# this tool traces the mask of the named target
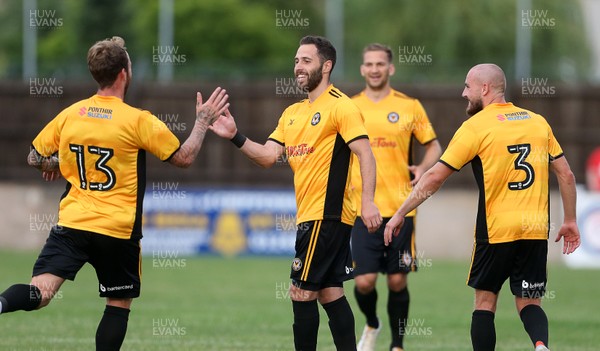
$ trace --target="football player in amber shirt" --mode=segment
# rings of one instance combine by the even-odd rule
[[[377,163],[377,185],[375,195],[375,202],[381,212],[385,225],[406,198],[423,173],[437,161],[441,154],[441,147],[426,113],[419,101],[391,88],[389,78],[395,71],[392,52],[389,47],[379,44],[369,44],[363,51],[363,62],[360,68],[361,74],[365,79],[366,87],[362,92],[352,98],[363,114],[372,149]],[[387,275],[388,296],[387,307],[392,339],[390,346],[391,351],[402,350],[410,300],[407,285],[408,273],[417,269],[414,218],[416,211],[407,214],[407,219],[400,235],[393,238],[389,247],[383,244],[384,225],[375,233],[369,234],[362,220],[360,204],[361,188],[361,179],[356,163],[353,163],[352,177],[353,193],[358,209],[358,216],[352,229],[352,254],[354,262],[355,286],[354,292],[358,304],[367,321],[357,347],[358,351],[371,351],[375,349],[375,343],[382,326],[376,312],[377,297],[376,284],[379,271]],[[424,145],[425,153],[420,163],[412,164],[413,139]]]
[[[96,333],[96,350],[119,350],[126,334],[129,313],[132,299],[139,296],[141,284],[141,261],[140,250],[142,205],[145,188],[145,172],[146,150],[161,160],[179,167],[188,167],[196,157],[201,147],[208,126],[228,108],[226,91],[220,88],[216,89],[206,103],[202,104],[202,97],[197,93],[196,120],[189,138],[182,145],[163,122],[149,112],[132,107],[123,102],[132,74],[131,63],[122,38],[115,37],[95,43],[88,51],[88,66],[99,87],[96,95],[69,106],[47,124],[34,140],[28,159],[30,165],[42,170],[45,179],[53,180],[62,175],[67,182],[66,190],[61,198],[57,225],[53,227],[34,267],[31,284],[15,284],[0,294],[0,313],[22,310],[29,311],[47,306],[66,279],[73,280],[83,264],[89,263],[94,267],[99,281],[99,295],[106,298],[106,308]]]
[[[576,198],[575,179],[561,148],[547,122],[542,116],[506,102],[504,96],[506,81],[503,71],[495,64],[479,64],[467,73],[463,97],[468,100],[467,113],[469,117],[456,132],[440,161],[424,174],[409,196],[385,227],[386,245],[402,226],[405,216],[439,189],[445,180],[455,171],[470,163],[480,192],[474,239],[474,246],[468,284],[475,289],[475,309],[472,316],[471,337],[474,350],[494,350],[496,341],[494,320],[499,290],[508,278],[519,315],[536,351],[548,350],[548,319],[540,304],[547,285],[547,241],[549,233],[548,182],[549,170],[557,175],[564,212],[564,219],[555,241],[563,240],[563,254],[570,254],[580,246],[580,236],[576,221]]]
[[[297,222],[296,253],[291,269],[292,285],[290,291],[294,316],[293,332],[296,350],[316,350],[319,319],[317,300],[322,304],[329,318],[329,325],[337,350],[354,350],[356,346],[353,314],[343,291],[343,282],[352,278],[352,262],[350,250],[350,235],[356,212],[350,196],[351,158],[353,153],[357,155],[363,181],[362,212],[365,224],[370,231],[376,230],[381,223],[381,217],[373,199],[375,187],[375,162],[364,126],[361,113],[352,101],[328,81],[336,60],[336,50],[326,38],[311,36],[302,38],[296,54],[294,72],[299,86],[308,91],[308,98],[289,107],[282,113],[276,128],[263,146],[250,140],[238,132],[232,116],[228,112],[216,121],[211,128],[219,136],[230,139],[250,159],[262,167],[271,167],[284,152],[294,173],[294,184],[297,206]]]

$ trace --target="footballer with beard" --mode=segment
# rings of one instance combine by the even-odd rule
[[[307,98],[290,106],[283,112],[275,129],[263,145],[250,140],[238,131],[233,117],[228,111],[210,127],[217,135],[231,140],[248,158],[261,167],[271,167],[284,153],[294,173],[294,184],[297,206],[297,233],[295,247],[296,252],[291,267],[291,283],[290,293],[294,316],[293,329],[295,349],[307,351],[316,350],[319,321],[318,302],[322,305],[329,318],[329,327],[337,350],[356,350],[355,324],[352,311],[344,293],[343,282],[353,278],[353,271],[350,247],[351,230],[356,214],[351,192],[351,172],[352,154],[356,154],[362,179],[362,218],[369,232],[373,232],[380,226],[382,219],[374,200],[376,173],[375,161],[360,111],[351,99],[330,83],[330,76],[336,62],[336,49],[325,37],[307,36],[301,39],[295,58],[294,72],[298,86],[308,92]]]
[[[474,351],[489,351],[495,349],[496,337],[494,321],[499,292],[506,279],[515,300],[516,309],[536,351],[548,351],[548,319],[541,305],[547,284],[547,258],[550,223],[549,214],[549,172],[553,171],[558,181],[564,214],[563,222],[554,241],[563,240],[563,254],[570,254],[580,246],[580,236],[576,220],[576,197],[575,178],[559,144],[544,116],[516,106],[505,100],[506,78],[501,68],[494,64],[478,64],[468,72],[462,96],[469,102],[466,111],[469,117],[456,132],[439,161],[423,175],[406,200],[386,225],[384,235],[386,246],[393,236],[398,234],[408,214],[437,191],[451,174],[470,163],[479,189],[479,202],[474,235],[473,253],[467,284],[475,290],[475,300],[471,326],[471,340]]]
[[[132,76],[131,61],[122,38],[114,37],[96,43],[88,50],[87,63],[91,74],[98,84],[97,93],[66,108],[47,124],[33,141],[28,160],[29,165],[40,169],[45,180],[55,180],[63,176],[67,183],[66,189],[60,200],[57,225],[53,226],[34,266],[30,284],[14,284],[0,295],[0,314],[21,310],[30,311],[46,307],[55,296],[66,279],[72,280],[86,262],[94,267],[98,280],[99,296],[105,298],[106,304],[103,316],[98,325],[95,339],[97,351],[119,351],[125,337],[132,300],[140,295],[141,275],[142,206],[146,180],[146,150],[161,160],[179,167],[189,167],[198,154],[208,128],[229,106],[226,91],[218,87],[204,105],[199,92],[196,98],[196,121],[188,139],[182,144],[163,122],[149,112],[130,106],[123,101]]]

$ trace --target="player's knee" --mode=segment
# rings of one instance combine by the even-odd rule
[[[475,310],[484,310],[488,311],[495,312],[496,310],[498,296],[495,292],[480,290],[476,290],[475,297],[475,301],[474,305]]]
[[[368,294],[372,292],[375,288],[375,284],[374,282],[366,281],[358,281],[358,279],[355,283],[356,288],[360,294]]]
[[[400,282],[389,282],[388,285],[388,289],[394,292],[399,292],[407,288],[407,283],[404,281]]]
[[[38,310],[43,308],[47,306],[48,306],[52,299],[45,299],[43,298],[40,303],[36,309]]]
[[[38,307],[35,309],[40,309],[49,305],[52,300],[56,295],[57,297],[57,291],[53,290],[42,289],[38,286],[37,294],[39,294],[38,298],[40,302],[39,303]]]
[[[344,296],[344,292],[343,287],[331,287],[320,290],[318,293],[318,301],[323,305],[337,300]]]
[[[396,292],[399,292],[403,290],[407,287],[407,275],[405,274],[394,274],[392,275],[388,275],[388,279],[387,281],[389,290]]]
[[[33,279],[30,286],[35,287],[35,289],[32,288],[30,292],[30,299],[39,301],[39,306],[35,309],[40,309],[46,306],[56,297],[61,297],[62,293],[58,289],[60,285],[39,280]]]
[[[289,292],[291,300],[296,301],[307,301],[316,300],[318,297],[318,292],[316,291],[312,291],[303,289],[298,287],[293,284],[290,287]]]
[[[108,305],[125,309],[130,309],[133,299],[131,298],[107,298],[107,305]]]
[[[529,305],[534,305],[541,306],[541,298],[524,298],[516,296],[515,299],[515,303],[517,311],[520,314],[523,309]]]

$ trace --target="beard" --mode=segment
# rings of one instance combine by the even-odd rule
[[[304,87],[300,87],[307,92],[310,92],[314,90],[321,82],[323,78],[322,71],[323,64],[321,66],[312,71],[308,72],[307,73],[307,77],[306,84]]]
[[[469,101],[468,99],[469,103],[466,109],[466,114],[470,117],[481,111],[483,108],[483,104],[481,98],[478,99],[470,100]]]

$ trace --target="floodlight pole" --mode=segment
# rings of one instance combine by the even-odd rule
[[[31,11],[35,11],[37,7],[37,0],[23,0],[23,28],[22,26],[23,33],[23,65],[22,78],[24,82],[29,82],[29,80],[37,75],[37,26],[31,26]]]
[[[343,0],[326,0],[325,5],[325,29],[326,37],[332,42],[336,49],[337,56],[335,68],[332,74],[333,78],[342,80],[344,76],[344,5]]]
[[[174,18],[173,0],[160,0],[159,7],[159,19],[158,31],[159,47],[163,49],[166,47],[173,47],[174,29]],[[173,77],[173,63],[158,63],[158,81],[162,83],[168,83],[172,81]]]
[[[519,82],[524,78],[530,77],[531,71],[531,40],[532,31],[530,26],[523,26],[524,11],[532,9],[531,0],[518,0],[516,8],[517,11],[516,16],[516,37],[515,66],[515,80]]]

